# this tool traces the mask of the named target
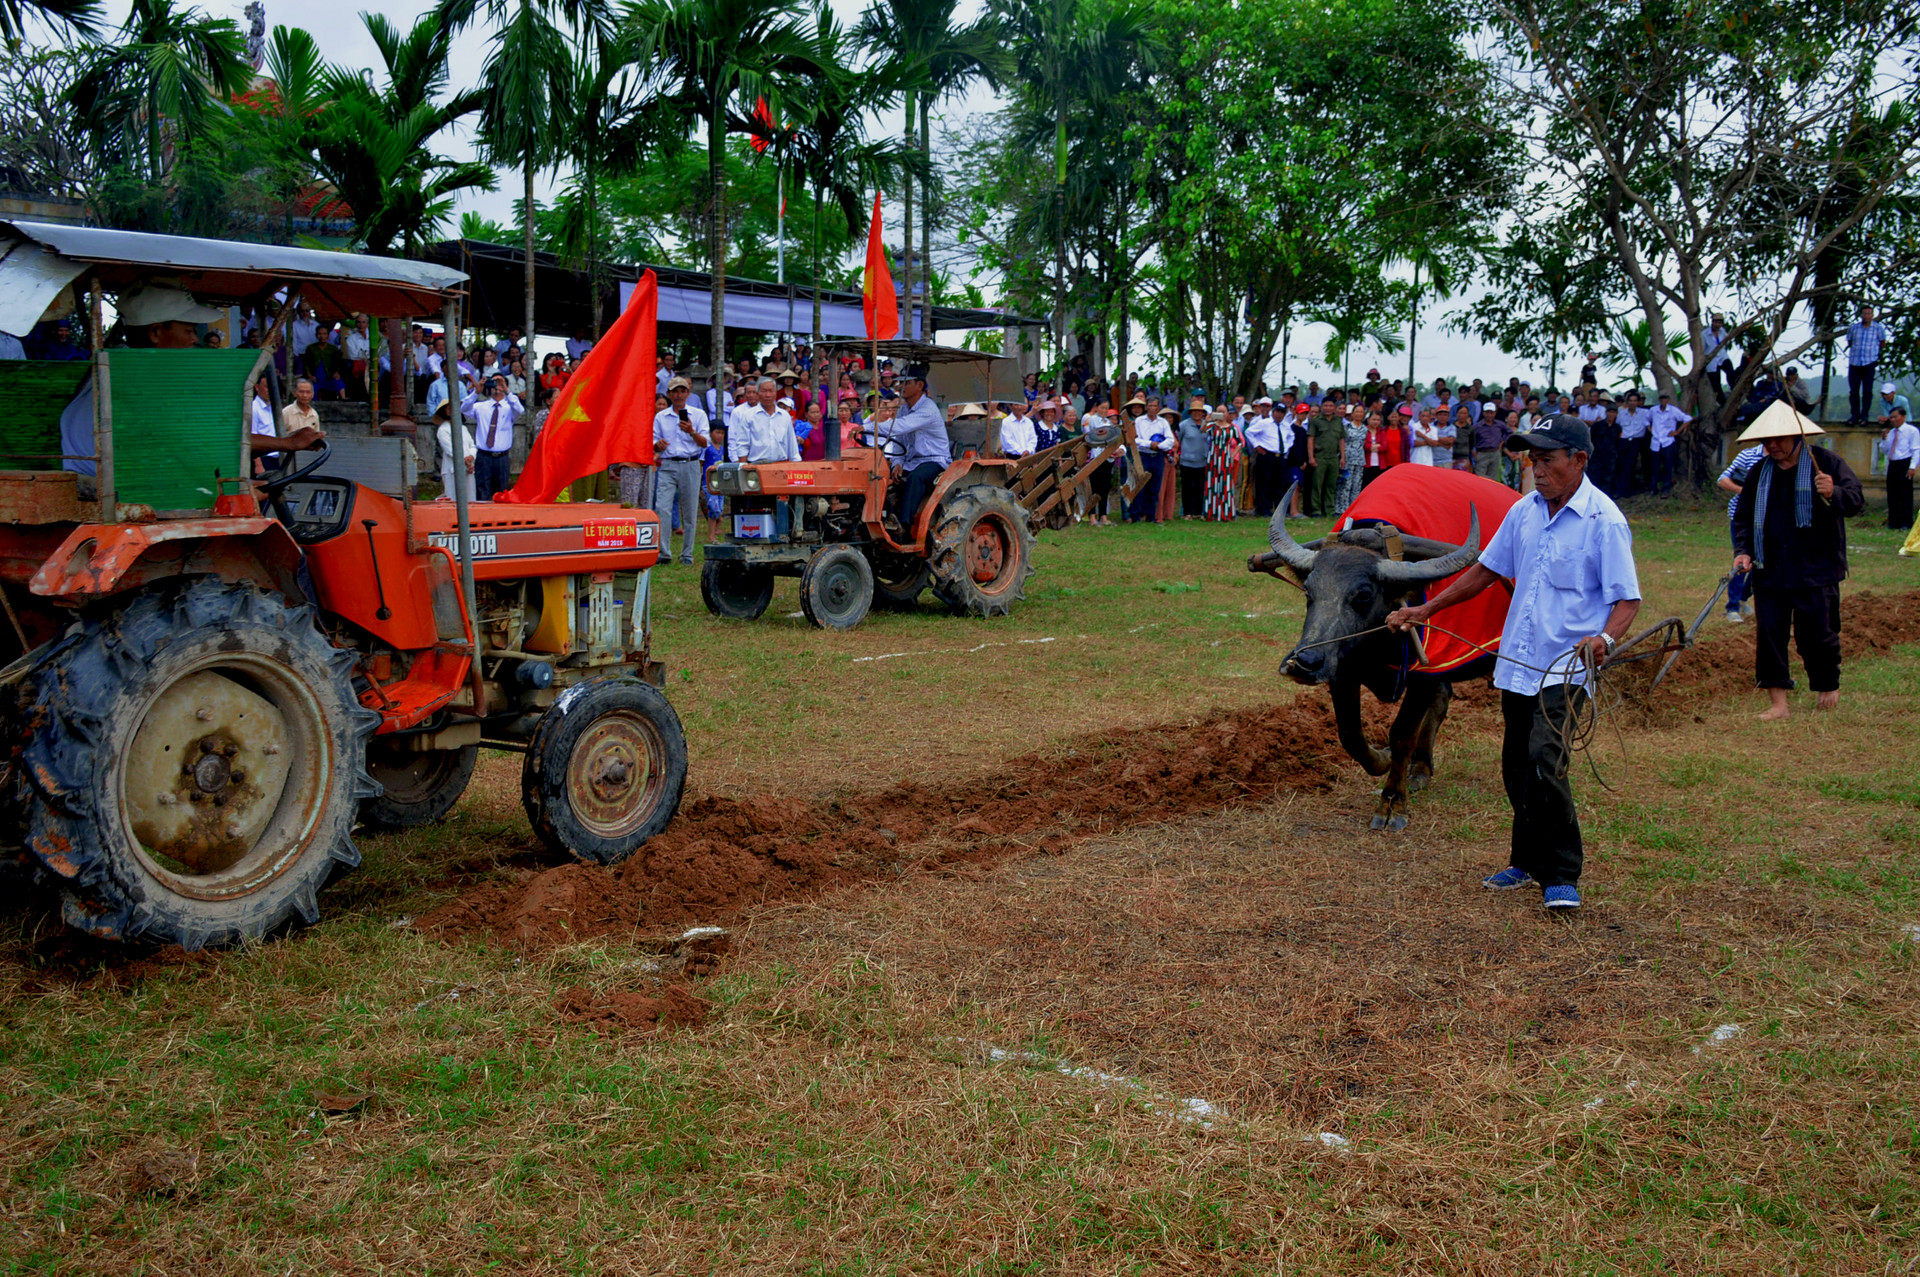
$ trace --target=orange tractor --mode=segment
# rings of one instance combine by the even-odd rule
[[[600,864],[622,860],[674,817],[685,780],[685,738],[649,653],[648,586],[660,534],[652,513],[605,506],[414,503],[415,450],[407,437],[335,438],[253,480],[250,391],[301,299],[332,318],[358,312],[404,320],[443,309],[450,332],[465,276],[430,264],[295,249],[16,222],[0,224],[0,329],[25,332],[44,316],[79,312],[91,321],[91,358],[1,365],[0,463],[22,467],[0,472],[0,718],[10,739],[8,837],[13,859],[59,893],[66,921],[100,937],[205,946],[233,943],[318,919],[318,891],[358,863],[353,826],[407,827],[442,817],[467,787],[481,746],[523,752],[522,795],[533,828],[548,845]],[[134,325],[128,295],[159,287],[188,302],[280,307],[265,350],[195,348],[181,322]],[[106,295],[117,295],[127,346],[103,330]]]
[[[1131,461],[1126,496],[1143,486],[1146,477],[1128,430],[1110,425],[1018,459],[1001,455],[997,420],[948,423],[954,455],[908,527],[899,523],[897,462],[903,453],[881,420],[868,429],[869,446],[842,448],[837,423],[828,419],[824,461],[766,463],[724,462],[707,468],[707,490],[730,500],[731,535],[705,545],[701,585],[704,604],[717,616],[751,621],[767,610],[777,576],[798,576],[803,614],[818,628],[849,629],[859,624],[873,607],[910,609],[927,589],[957,615],[1004,616],[1023,595],[1037,527],[1065,528],[1073,518],[1071,502],[1098,469],[1125,452]],[[987,375],[966,388],[991,403],[992,365],[1004,357],[901,340],[878,345],[880,353],[932,366],[930,382],[939,387],[943,366],[984,365]]]

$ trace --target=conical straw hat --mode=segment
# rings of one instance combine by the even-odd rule
[[[1773,438],[1826,434],[1823,428],[1798,411],[1784,398],[1771,403],[1760,415],[1738,438],[1739,443],[1748,443]]]

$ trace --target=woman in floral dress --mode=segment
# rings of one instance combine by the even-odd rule
[[[1238,461],[1244,446],[1244,438],[1237,421],[1231,414],[1215,413],[1207,418],[1206,430],[1210,440],[1203,517],[1206,521],[1233,521],[1236,515],[1237,493],[1234,480]]]
[[[1351,408],[1345,423],[1343,468],[1335,499],[1336,513],[1344,513],[1360,493],[1367,462],[1370,427],[1377,430],[1380,425],[1378,416],[1368,417],[1364,408],[1357,404]]]

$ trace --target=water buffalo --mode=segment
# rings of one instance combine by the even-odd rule
[[[1275,513],[1268,532],[1272,553],[1249,558],[1249,571],[1273,571],[1283,563],[1304,586],[1307,608],[1300,641],[1282,663],[1281,672],[1300,684],[1329,686],[1342,747],[1371,775],[1385,777],[1371,828],[1398,831],[1407,826],[1409,793],[1424,787],[1431,776],[1433,741],[1447,713],[1454,679],[1485,676],[1489,658],[1443,674],[1409,672],[1408,639],[1380,628],[1390,612],[1478,560],[1480,531],[1478,507],[1473,507],[1467,543],[1459,545],[1402,535],[1400,559],[1389,557],[1389,533],[1378,527],[1357,527],[1302,546],[1286,530],[1284,500]],[[1384,751],[1370,744],[1363,728],[1359,695],[1363,686],[1384,702],[1402,700]]]

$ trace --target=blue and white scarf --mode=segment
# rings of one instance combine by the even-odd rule
[[[1794,517],[1796,528],[1805,529],[1811,527],[1813,492],[1810,446],[1803,442],[1795,472]],[[1772,476],[1778,467],[1768,459],[1756,464],[1759,471],[1754,506],[1754,559],[1756,567],[1764,567],[1765,520]]]

